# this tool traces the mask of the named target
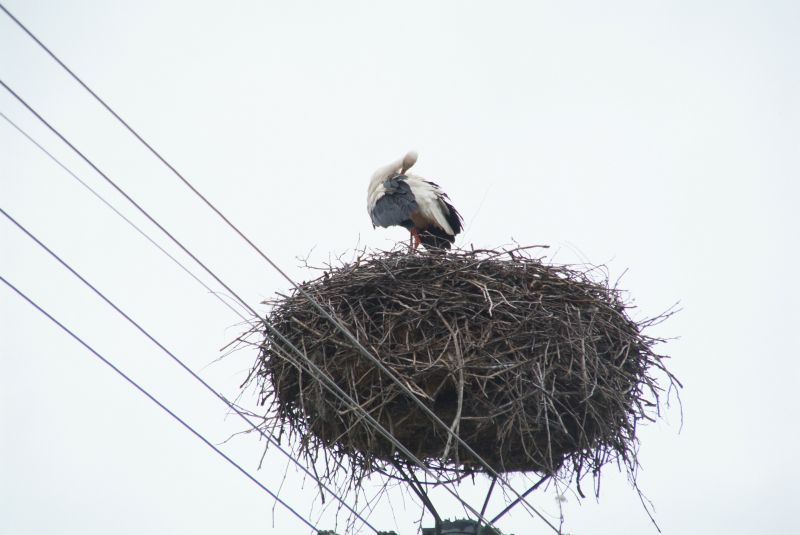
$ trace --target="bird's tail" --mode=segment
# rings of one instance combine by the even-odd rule
[[[455,240],[455,236],[450,235],[443,230],[433,225],[430,225],[423,230],[419,232],[421,243],[428,249],[450,249],[451,245]]]

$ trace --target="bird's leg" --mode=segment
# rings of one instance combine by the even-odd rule
[[[412,250],[417,250],[418,247],[421,243],[421,239],[419,234],[416,228],[413,228],[409,231],[411,232],[412,242]]]

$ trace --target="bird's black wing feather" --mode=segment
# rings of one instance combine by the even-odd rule
[[[428,249],[450,249],[451,245],[455,241],[455,237],[450,235],[439,227],[432,225],[430,225],[423,229],[419,232],[421,243]]]
[[[398,175],[384,182],[385,194],[378,199],[370,214],[374,226],[385,227],[399,225],[410,229],[413,225],[410,218],[411,214],[418,209],[418,205],[409,185],[406,181],[404,175]]]
[[[442,194],[443,199],[441,200],[447,209],[446,220],[454,232],[454,236],[458,234],[462,231],[463,225],[463,219],[461,215],[449,201],[447,194]]]
[[[449,197],[445,193],[441,192],[439,198],[446,220],[455,234],[450,235],[446,232],[437,226],[432,225],[420,230],[421,243],[428,249],[450,249],[451,245],[455,242],[455,236],[461,232],[463,227],[463,220],[461,215],[449,201]],[[430,184],[436,186],[435,182]]]

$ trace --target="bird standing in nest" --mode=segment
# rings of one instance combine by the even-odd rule
[[[437,184],[406,172],[417,162],[417,153],[412,151],[408,153],[401,159],[377,170],[373,175],[368,188],[367,208],[374,227],[402,226],[411,232],[412,249],[416,250],[421,243],[428,249],[449,249],[462,229],[462,217],[450,202],[449,198]]]

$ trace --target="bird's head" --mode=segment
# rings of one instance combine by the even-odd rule
[[[371,183],[383,182],[398,174],[404,174],[416,163],[418,156],[417,152],[413,151],[409,151],[403,158],[391,163],[376,170],[372,177]]]
[[[418,158],[417,152],[412,150],[407,153],[402,160],[400,172],[401,174],[405,174],[416,162]]]

